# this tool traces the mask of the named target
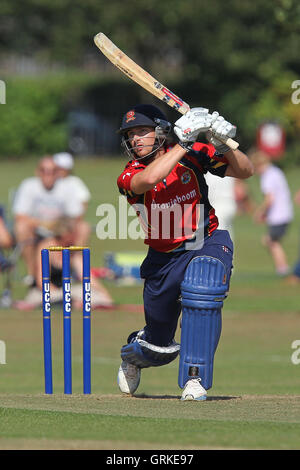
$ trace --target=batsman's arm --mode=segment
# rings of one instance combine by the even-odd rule
[[[133,176],[131,182],[131,190],[136,194],[142,194],[151,189],[158,183],[168,176],[177,163],[181,160],[187,151],[178,144],[176,144],[171,150],[165,153],[157,158],[153,161],[143,170]]]
[[[229,164],[224,175],[234,177],[241,179],[246,179],[254,175],[254,168],[252,163],[246,154],[239,150],[230,150],[224,154]]]

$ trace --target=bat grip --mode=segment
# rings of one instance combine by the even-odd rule
[[[235,150],[239,147],[239,143],[234,140],[230,138],[222,140],[222,142],[232,149],[233,150]],[[220,140],[219,138],[218,140]]]

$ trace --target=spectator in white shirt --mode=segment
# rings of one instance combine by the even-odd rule
[[[12,210],[14,215],[14,230],[16,242],[20,244],[21,250],[27,270],[28,278],[28,285],[35,284],[36,266],[36,258],[35,254],[38,242],[42,239],[56,237],[60,238],[62,231],[66,234],[66,228],[69,233],[69,238],[73,239],[74,245],[76,240],[75,233],[76,222],[82,217],[83,209],[78,197],[72,192],[71,188],[64,184],[58,178],[58,173],[56,165],[51,157],[44,157],[39,161],[36,172],[36,176],[27,178],[22,182],[17,190]]]
[[[79,246],[84,246],[88,245],[91,233],[91,226],[84,218],[84,214],[86,213],[91,196],[90,192],[88,188],[81,178],[72,174],[72,172],[74,165],[74,160],[72,155],[67,152],[61,152],[53,155],[54,162],[57,168],[58,176],[65,186],[75,195],[77,200],[82,204],[83,212],[81,217],[77,219],[75,230],[75,244]],[[79,252],[75,258],[74,262],[78,264],[78,268],[81,263],[80,254]]]
[[[14,227],[16,240],[22,248],[21,252],[23,256],[31,282],[28,284],[31,288],[24,300],[15,303],[16,308],[23,309],[31,309],[41,305],[41,266],[40,257],[41,249],[56,245],[61,246],[79,245],[84,246],[79,236],[78,226],[83,222],[84,207],[79,196],[74,190],[71,184],[66,184],[63,179],[59,177],[58,169],[52,157],[44,157],[39,161],[37,169],[37,176],[25,179],[20,185],[17,191],[13,206],[15,221]],[[61,277],[61,253],[51,253],[51,276],[53,300],[61,300],[62,292],[60,287]],[[93,307],[111,307],[113,302],[109,293],[98,280],[91,276],[91,282],[93,290]],[[82,280],[82,267],[81,252],[74,252],[71,258],[71,266],[78,280]]]
[[[59,178],[63,178],[64,183],[70,185],[76,193],[84,206],[85,210],[86,210],[91,197],[90,191],[87,186],[82,179],[77,176],[72,174],[72,171],[74,167],[74,161],[73,157],[70,153],[64,152],[53,154],[53,159],[57,167],[58,175]]]

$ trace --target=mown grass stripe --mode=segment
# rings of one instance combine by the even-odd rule
[[[299,449],[299,442],[300,424],[292,423],[257,422],[241,421],[237,422],[214,420],[189,420],[141,417],[101,415],[95,414],[83,414],[65,412],[43,411],[0,408],[0,438],[18,438],[22,437],[48,439],[75,439],[79,436],[85,440],[108,440],[117,441],[121,439],[125,442],[157,442],[160,435],[160,446],[163,441],[166,445],[191,446],[204,446],[236,448],[244,448],[247,440],[247,448],[274,449]]]

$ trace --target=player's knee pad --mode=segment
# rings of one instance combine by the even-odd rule
[[[171,345],[164,347],[154,345],[146,341],[142,338],[143,330],[136,332],[129,336],[127,345],[124,345],[121,349],[121,356],[122,360],[135,365],[141,368],[145,368],[165,365],[176,359],[179,353],[180,345],[174,341]]]
[[[200,377],[202,386],[208,390],[212,386],[214,354],[217,347],[221,332],[222,321],[221,318],[221,311],[228,288],[228,281],[224,264],[219,260],[215,258],[206,256],[200,256],[193,259],[189,264],[186,270],[184,279],[181,285],[182,305],[181,343],[178,384],[182,388],[189,379]]]

